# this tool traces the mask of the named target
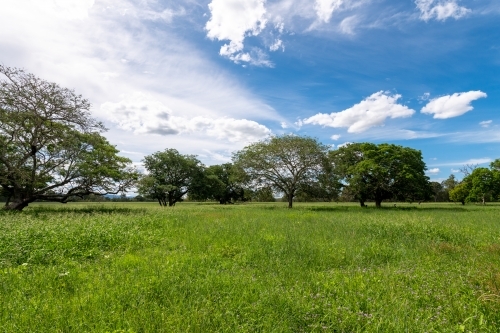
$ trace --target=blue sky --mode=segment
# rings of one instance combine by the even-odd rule
[[[445,179],[465,164],[486,165],[500,156],[500,3],[494,0],[166,0],[0,0],[0,62],[4,65],[23,68],[43,78],[74,89],[91,101],[93,114],[110,128],[104,135],[126,155],[139,165],[143,156],[167,148],[175,148],[186,154],[196,154],[206,165],[230,161],[231,153],[252,142],[274,134],[292,133],[313,136],[335,148],[347,142],[389,142],[422,150],[431,180]]]

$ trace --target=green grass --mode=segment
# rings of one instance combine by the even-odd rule
[[[500,206],[463,206],[451,204],[403,204],[378,210],[372,207],[364,209],[348,204],[298,204],[291,211],[281,204],[222,205],[185,203],[164,209],[153,203],[105,204],[75,204],[64,205],[44,204],[33,205],[21,213],[0,213],[0,332],[499,332],[500,321]]]

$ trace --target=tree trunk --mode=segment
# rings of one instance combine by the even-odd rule
[[[12,210],[21,211],[29,205],[29,201],[24,200],[20,199],[21,200],[12,200],[5,205],[3,209],[6,210]]]
[[[485,197],[483,194],[482,199],[482,205],[485,205]]]
[[[363,200],[359,200],[361,208],[362,207],[366,207],[365,202]]]
[[[376,208],[381,208],[381,204],[382,200],[378,199],[377,198],[375,202]]]
[[[288,208],[292,208],[293,204],[293,199],[294,195],[292,191],[288,196]]]

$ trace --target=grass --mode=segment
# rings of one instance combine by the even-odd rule
[[[500,325],[500,206],[462,206],[450,204],[403,204],[380,210],[340,204],[299,204],[291,211],[282,204],[215,205],[183,203],[165,210],[152,203],[105,204],[75,204],[64,205],[38,204],[19,213],[0,213],[0,332],[314,332],[497,332]]]

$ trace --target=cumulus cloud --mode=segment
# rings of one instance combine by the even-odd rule
[[[272,67],[273,63],[254,50],[252,53],[248,51],[248,37],[256,37],[252,42],[255,48],[255,41],[260,40],[263,46],[259,46],[260,49],[272,52],[285,49],[285,41],[283,37],[288,33],[292,35],[298,32],[306,32],[317,29],[328,24],[335,26],[338,33],[353,34],[355,26],[361,21],[360,16],[352,13],[354,9],[371,2],[371,0],[277,0],[270,1],[262,0],[211,0],[209,4],[208,20],[205,25],[208,38],[224,42],[218,54],[238,64],[246,64]],[[344,15],[335,15],[342,12],[349,13]],[[255,56],[261,56],[257,60]],[[331,19],[335,16],[335,20]]]
[[[481,91],[468,91],[470,92],[456,93],[452,95],[448,95],[433,99],[424,107],[422,108],[421,112],[425,114],[433,114],[435,119],[446,119],[460,116],[473,109],[471,102],[478,99],[487,97],[487,94]]]
[[[276,51],[280,49],[282,49],[283,52],[285,49],[283,42],[281,39],[276,39],[274,43],[269,47],[270,51]]]
[[[426,21],[433,19],[440,21],[444,21],[449,18],[459,19],[463,17],[471,11],[470,9],[463,7],[459,6],[456,0],[416,0],[415,3],[417,8],[420,12],[420,19]]]
[[[198,116],[190,118],[175,116],[172,111],[162,103],[152,99],[147,95],[140,93],[135,93],[134,95],[117,103],[109,102],[101,104],[101,110],[106,118],[117,125],[121,129],[132,132],[135,134],[156,134],[160,135],[193,134],[203,134],[210,137],[231,142],[250,142],[259,140],[271,134],[271,131],[266,127],[254,121],[243,119],[236,119],[228,117],[215,118],[203,116]]]
[[[428,174],[435,175],[439,173],[440,171],[440,169],[438,168],[434,168],[427,170],[427,172]]]
[[[486,128],[487,128],[491,125],[493,121],[491,120],[486,120],[488,121],[483,121],[479,123],[481,127]]]
[[[302,121],[303,124],[309,124],[325,126],[337,128],[347,127],[349,133],[358,133],[363,132],[375,126],[382,126],[387,118],[393,119],[410,117],[416,112],[404,105],[396,103],[402,96],[398,94],[392,95],[388,92],[379,91],[375,93],[359,103],[350,108],[340,112],[328,114],[317,114]]]
[[[267,22],[266,15],[265,0],[212,0],[212,2],[208,5],[211,13],[211,18],[206,24],[207,36],[212,39],[216,39],[220,41],[229,41],[229,43],[222,46],[220,50],[220,55],[227,57],[236,62],[252,62],[251,54],[243,52],[245,38],[249,35],[258,36],[265,27]]]
[[[57,12],[59,17],[66,19],[76,19],[80,20],[84,19],[88,17],[88,12],[94,4],[95,0],[56,0],[51,2],[47,2],[44,4],[50,7]]]
[[[340,139],[341,135],[335,134],[337,135],[332,135],[331,138],[332,140],[336,141]]]
[[[342,4],[343,4],[344,0],[316,0],[315,3],[314,7],[319,20],[325,22],[323,23],[328,23],[330,20],[334,11],[338,10]]]

